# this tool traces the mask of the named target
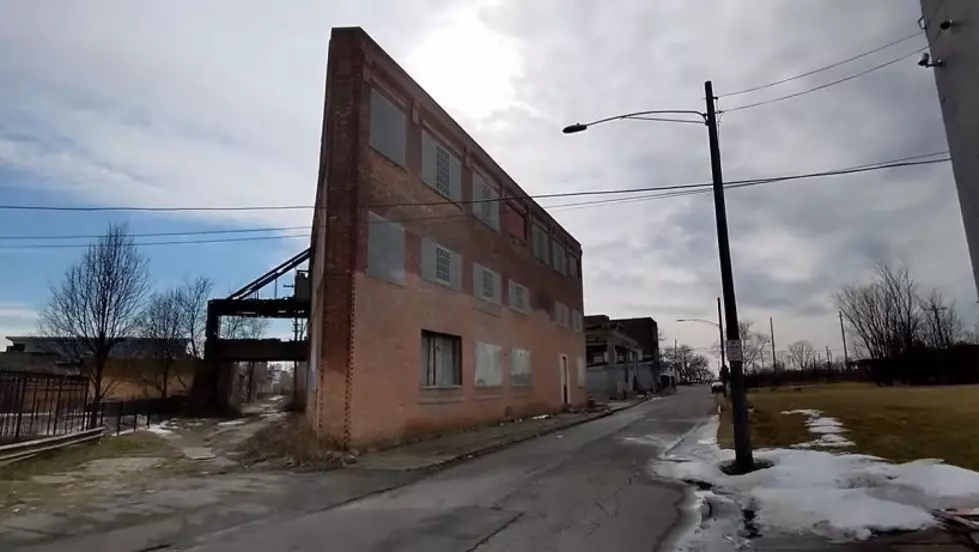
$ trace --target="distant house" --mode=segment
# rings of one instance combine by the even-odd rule
[[[669,382],[661,382],[660,372],[657,323],[651,318],[610,319],[607,315],[590,315],[585,317],[587,389],[589,396],[599,399],[620,398],[635,394],[656,391]]]

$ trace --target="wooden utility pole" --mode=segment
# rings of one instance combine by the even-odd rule
[[[711,81],[705,81],[706,114],[710,151],[713,195],[716,221],[721,278],[725,316],[727,340],[722,346],[731,346],[727,353],[731,387],[731,398],[735,460],[735,472],[743,474],[754,470],[754,463],[750,440],[749,423],[743,368],[743,348],[741,340],[735,293],[724,192],[723,176],[715,107],[715,98]]]
[[[841,310],[837,313],[839,314],[840,328],[843,348],[844,358],[844,369],[847,370],[849,369],[849,360],[846,340],[844,323],[843,318],[843,314]]]

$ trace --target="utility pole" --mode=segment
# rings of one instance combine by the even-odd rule
[[[842,311],[839,311],[839,316],[841,335],[843,348],[844,358],[844,369],[847,370],[849,369],[849,362],[847,346],[845,334],[845,330]]]
[[[721,366],[723,367],[726,361],[725,346],[724,347],[725,342],[723,324],[722,308],[721,303],[721,298],[717,297],[718,322],[719,334],[719,342],[721,362]]]
[[[775,341],[774,327],[773,323],[773,319],[771,316],[770,319],[771,346],[773,358],[773,373],[777,373],[778,366],[777,365],[777,361]]]
[[[721,346],[731,346],[727,352],[730,365],[731,394],[733,429],[735,452],[735,472],[742,474],[754,470],[754,464],[750,440],[749,423],[743,373],[743,353],[737,313],[724,193],[721,160],[715,106],[715,98],[711,81],[705,81],[706,119],[709,136],[713,194],[718,238],[718,247],[724,304],[727,342]]]

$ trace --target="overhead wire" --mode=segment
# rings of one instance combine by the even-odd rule
[[[729,113],[767,105],[802,96],[853,80],[902,61],[919,53],[927,49],[929,46],[924,46],[914,51],[909,53],[851,75],[811,88],[790,94],[778,97],[725,109],[722,111]]]
[[[778,182],[852,174],[872,171],[924,165],[946,162],[951,158],[928,159],[924,158],[947,154],[946,150],[881,162],[864,164],[840,169],[757,179],[736,180],[725,183],[725,189],[734,189]],[[656,193],[632,197],[595,200],[544,206],[549,209],[566,209],[669,198],[711,192],[709,183],[692,189],[685,185],[684,189],[672,190],[668,187],[633,189],[629,191],[647,191],[660,190]],[[280,239],[309,238],[307,234],[287,235],[257,236],[234,238],[149,242],[134,242],[138,246],[154,246],[211,243],[229,243]],[[225,231],[198,231],[132,234],[136,237],[176,235],[190,235],[221,232],[257,232],[264,231],[311,230],[310,226],[293,227],[240,229]],[[0,249],[44,249],[87,248],[90,244],[0,244]],[[469,212],[449,215],[437,215],[377,221],[383,223],[397,223],[470,218]],[[92,236],[34,236],[19,239],[81,239]],[[413,206],[417,204],[402,204],[394,206],[401,207]],[[447,200],[442,203],[455,204]],[[501,198],[493,201],[500,201],[508,198]]]
[[[864,52],[834,63],[796,75],[749,88],[742,89],[718,96],[721,98],[726,98],[757,91],[780,85],[820,73],[846,64],[874,54],[912,39],[922,34],[921,29],[911,34]]]

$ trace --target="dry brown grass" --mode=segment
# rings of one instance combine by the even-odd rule
[[[979,386],[891,387],[857,384],[836,384],[819,386],[789,387],[773,390],[755,390],[747,397],[754,410],[751,414],[753,447],[782,447],[811,440],[811,435],[806,431],[803,416],[780,414],[784,411],[798,409],[815,409],[840,421],[847,430],[846,437],[856,444],[852,451],[876,455],[893,461],[902,462],[922,458],[941,458],[949,463],[973,470],[979,469]],[[724,408],[719,438],[723,446],[731,447],[730,408]]]
[[[292,415],[262,428],[241,445],[237,459],[246,467],[259,466],[264,468],[285,469],[321,470],[338,468],[344,466],[344,455],[331,448],[328,443],[317,437],[301,415]]]

